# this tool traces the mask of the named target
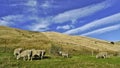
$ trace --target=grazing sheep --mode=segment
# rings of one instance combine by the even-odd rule
[[[16,58],[18,54],[19,55],[23,50],[22,48],[16,48],[14,51],[14,55]]]
[[[41,51],[40,51],[33,49],[32,50],[32,58],[41,57]]]
[[[32,49],[32,58],[36,58],[37,57],[43,59],[44,56],[46,52],[44,51],[46,50],[38,50]]]
[[[96,57],[97,58],[107,58],[107,52],[101,52],[97,54]]]
[[[32,60],[32,50],[26,50],[22,51],[17,57],[17,60],[21,58],[23,58],[23,60],[29,59],[27,60]]]
[[[65,59],[65,57],[68,58],[69,56],[69,54],[61,51],[59,51],[58,54],[64,57]]]

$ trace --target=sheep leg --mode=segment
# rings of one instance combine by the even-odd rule
[[[26,59],[24,56],[23,58],[24,62]]]
[[[30,57],[31,62],[32,61],[32,57]]]
[[[43,56],[41,56],[41,59],[43,59]]]
[[[28,62],[30,60],[30,56],[28,56]]]

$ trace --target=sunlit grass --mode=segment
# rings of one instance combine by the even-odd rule
[[[118,57],[113,57],[106,59],[96,59],[95,56],[85,55],[72,56],[71,58],[56,57],[52,56],[54,55],[50,56],[52,58],[48,58],[41,60],[25,61],[21,60],[23,59],[17,60],[16,60],[12,53],[0,53],[0,68],[119,68],[120,66],[119,61],[120,63],[120,58]]]

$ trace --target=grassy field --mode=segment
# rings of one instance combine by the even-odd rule
[[[120,60],[120,57],[113,57],[106,59],[96,59],[95,56],[87,55],[75,55],[70,57],[72,58],[64,58],[59,56],[55,56],[47,54],[48,57],[49,55],[49,58],[46,58],[42,60],[25,61],[21,60],[23,59],[17,60],[16,59],[13,55],[13,54],[12,50],[8,49],[6,50],[8,51],[4,51],[2,47],[0,50],[0,68],[119,68],[120,66],[120,62],[119,64]]]

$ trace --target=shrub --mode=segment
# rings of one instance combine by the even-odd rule
[[[58,45],[52,44],[50,49],[50,53],[56,55],[58,55],[58,52],[62,50],[62,49],[63,48]]]
[[[109,43],[114,44],[115,44],[113,41]]]

